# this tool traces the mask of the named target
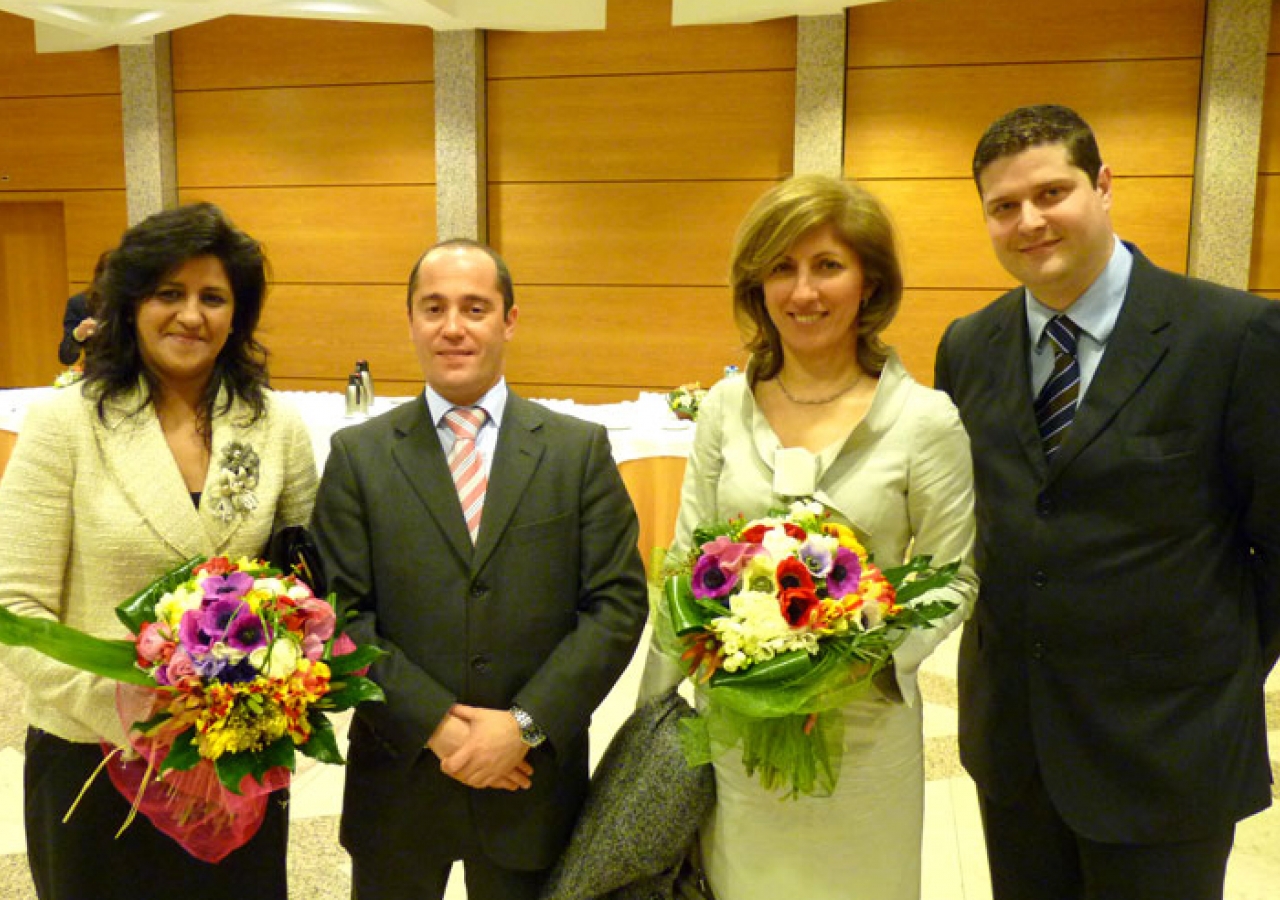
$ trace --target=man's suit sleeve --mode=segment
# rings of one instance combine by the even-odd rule
[[[386,745],[411,762],[422,751],[431,734],[457,699],[444,687],[406,657],[399,647],[378,634],[373,555],[369,538],[368,505],[372,498],[363,496],[355,464],[342,434],[335,434],[318,492],[311,525],[323,559],[330,592],[336,593],[343,610],[351,610],[355,614],[346,631],[358,645],[375,644],[387,652],[374,666],[370,674],[384,689],[386,702],[365,704],[360,711]]]
[[[579,493],[580,588],[576,628],[565,636],[537,672],[517,694],[513,701],[528,712],[546,733],[553,747],[564,746],[587,727],[591,716],[631,660],[647,615],[645,574],[637,546],[639,527],[635,510],[612,458],[605,429],[598,427],[592,431]]]
[[[954,321],[946,329],[939,343],[936,353],[934,375],[934,388],[951,396],[948,348],[948,344],[955,327]]]
[[[1245,330],[1227,414],[1232,470],[1242,504],[1241,521],[1242,536],[1254,553],[1258,589],[1259,619],[1264,665],[1268,671],[1280,657],[1280,426],[1280,303],[1267,300]]]
[[[63,337],[60,343],[58,353],[60,362],[65,365],[71,365],[75,363],[81,354],[82,345],[74,338],[74,331],[81,321],[89,317],[88,306],[84,294],[76,294],[69,298],[64,312]]]

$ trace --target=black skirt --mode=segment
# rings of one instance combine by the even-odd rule
[[[156,829],[143,815],[138,815],[118,839],[114,836],[129,815],[130,805],[116,789],[105,771],[99,774],[66,823],[62,821],[83,786],[104,758],[99,745],[69,742],[33,727],[27,731],[24,777],[24,810],[28,858],[40,900],[136,900],[140,897],[162,896],[193,900],[241,897],[257,900],[288,900],[286,861],[288,819],[287,810],[288,790],[278,791],[269,798],[264,821],[255,836],[216,865],[193,858],[173,839]]]

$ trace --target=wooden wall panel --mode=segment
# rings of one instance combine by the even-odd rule
[[[961,63],[985,64],[1003,62],[1102,60],[1200,57],[1206,0],[1077,0],[1071,3],[1041,4],[995,0],[897,0],[850,8],[848,12],[849,51],[848,60],[850,67],[935,65]]]
[[[845,173],[854,178],[921,177],[969,177],[973,150],[985,129],[997,117],[1018,106],[1052,99],[1078,110],[1095,130],[1106,161],[1121,175],[1191,175],[1194,165],[1200,67],[1198,59],[1066,64],[854,69],[847,74]]]
[[[500,184],[489,187],[490,238],[508,260],[516,284],[641,285],[720,285],[726,282],[733,231],[753,201],[769,186],[769,182],[694,182],[629,184]]]
[[[217,185],[304,185],[421,183],[434,181],[434,97],[431,83],[186,92],[175,94],[175,132],[179,148],[177,177],[184,188]]]
[[[520,310],[515,336],[508,349],[508,377],[525,383],[629,386],[635,390],[664,390],[695,379],[707,385],[719,379],[726,364],[746,365],[733,315],[728,287],[632,287],[517,286],[517,302]]]
[[[326,384],[325,390],[342,391],[358,357],[368,360],[375,377],[375,391],[381,383],[422,381],[410,339],[403,284],[370,285],[364,284],[332,285],[276,284],[269,293],[259,331],[259,340],[270,350],[269,365],[274,381],[284,377]],[[412,260],[403,265],[407,273]]]
[[[977,193],[971,181],[949,180],[868,181],[863,184],[885,203],[897,228],[906,284],[912,288],[937,288],[1001,290],[1013,286],[1013,281],[996,260],[984,225]],[[1158,265],[1185,272],[1190,209],[1191,179],[1179,178],[1117,178],[1114,187],[1113,223],[1121,237],[1135,243]]]
[[[56,350],[61,337],[61,324],[67,292],[65,265],[63,209],[57,202],[0,203],[0,349],[0,388],[47,386],[61,369]]]
[[[62,190],[123,188],[125,183],[120,97],[108,94],[88,96],[0,99],[0,177],[0,191]]]
[[[420,82],[433,80],[432,33],[425,27],[251,16],[227,16],[173,32],[172,48],[174,88],[179,91],[251,87]]]
[[[435,188],[420,185],[353,188],[217,188],[179,191],[181,203],[206,200],[219,204],[241,229],[264,243],[276,283],[403,284],[414,261],[435,239]]]
[[[946,328],[955,319],[983,308],[997,297],[1002,291],[907,289],[904,294],[899,313],[884,334],[885,341],[896,349],[906,368],[921,384],[932,385],[934,365],[937,347]]]
[[[1280,174],[1266,174],[1259,177],[1258,185],[1258,200],[1255,216],[1255,235],[1252,255],[1250,289],[1264,291],[1280,291]]]
[[[0,203],[12,201],[56,201],[62,203],[66,234],[66,263],[69,283],[80,283],[88,281],[101,253],[118,245],[127,224],[126,196],[123,190],[112,191],[18,192],[0,194]]]
[[[34,24],[33,20],[0,11],[0,97],[25,97],[100,94],[120,94],[118,50],[114,47],[93,51],[37,54],[35,50]]]
[[[1273,174],[1280,173],[1280,53],[1273,53],[1267,59],[1267,71],[1265,84],[1259,167],[1260,173]],[[1273,24],[1280,21],[1280,15],[1273,15]]]
[[[671,0],[609,0],[607,30],[552,33],[489,32],[486,36],[488,55],[488,74],[491,79],[552,76],[795,69],[795,22],[794,17],[747,25],[671,27]]]
[[[497,80],[488,84],[489,174],[493,182],[544,181],[757,179],[773,177],[792,168],[795,81],[792,71]]]

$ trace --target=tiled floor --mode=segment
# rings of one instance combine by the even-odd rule
[[[954,676],[956,640],[952,639],[927,663],[921,681],[927,701],[925,716],[927,771],[923,888],[923,900],[990,900],[990,890],[974,788],[955,758],[956,721]],[[293,794],[290,859],[291,895],[296,900],[347,900],[350,887],[349,861],[337,842],[337,816],[340,807],[341,769],[313,764],[296,779]],[[24,729],[17,692],[6,676],[0,676],[0,898],[7,900],[35,900],[26,865],[21,817],[21,742]],[[1273,900],[1280,880],[1280,810],[1272,809],[1241,824],[1228,874],[1227,900]],[[639,654],[599,712],[592,730],[597,755],[633,705],[639,675]],[[1273,676],[1268,695],[1271,722],[1280,724],[1280,677]],[[446,900],[464,900],[466,894],[459,877],[453,878]],[[1280,764],[1280,730],[1272,732],[1273,761]]]

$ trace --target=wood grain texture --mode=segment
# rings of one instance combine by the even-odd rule
[[[1002,292],[996,291],[951,289],[944,290],[912,289],[904,292],[901,308],[894,320],[884,334],[884,340],[897,351],[905,367],[919,383],[931,386],[933,382],[934,363],[939,342],[948,325],[956,319],[985,307]]]
[[[207,199],[221,206],[239,227],[264,243],[276,283],[404,284],[414,260],[435,241],[435,188],[426,186],[366,186],[362,187],[256,188],[234,187],[180,190],[181,203]]]
[[[652,183],[538,184],[492,184],[489,191],[490,239],[506,258],[518,283],[581,285],[657,285],[714,286],[726,284],[733,233],[749,207],[772,182],[656,182]]]
[[[57,358],[57,348],[62,336],[61,323],[68,294],[65,261],[63,208],[58,202],[27,202],[0,204],[0,348],[0,388],[48,386],[62,367]]]
[[[1255,221],[1254,238],[1249,285],[1251,290],[1262,291],[1280,291],[1280,174],[1266,174],[1259,177]]]
[[[517,283],[516,296],[520,311],[515,336],[507,350],[507,374],[512,380],[535,383],[579,383],[605,385],[664,385],[666,390],[692,380],[709,384],[720,378],[726,364],[745,365],[746,359],[732,314],[728,288],[525,286]]]
[[[68,282],[84,281],[89,278],[101,253],[117,246],[127,225],[126,199],[124,190],[113,191],[17,192],[0,194],[0,203],[34,201],[56,201],[62,203],[65,228],[65,247]]]
[[[1264,93],[1263,114],[1260,139],[1259,172],[1263,174],[1280,174],[1280,55],[1268,55]],[[1280,9],[1272,16],[1273,32],[1280,20]]]
[[[848,66],[926,66],[961,63],[975,63],[1199,57],[1201,52],[1206,0],[1077,0],[1071,3],[1014,3],[1009,0],[899,0],[853,7],[848,12]]]
[[[175,94],[175,125],[179,184],[185,188],[226,186],[393,184],[431,184],[435,177],[433,84],[409,84],[184,92]]]
[[[118,51],[115,47],[92,51],[40,54],[35,51],[34,21],[6,12],[0,12],[0,97],[32,97],[65,95],[120,94]]]
[[[230,15],[178,30],[172,36],[173,82],[176,91],[254,87],[425,82],[433,79],[432,31],[426,27],[376,24],[342,21]]]
[[[1093,127],[1106,162],[1120,175],[1192,175],[1198,114],[1200,66],[1198,59],[1018,65],[868,69],[849,70],[847,81],[845,133],[845,174],[856,178],[969,177],[974,148],[987,127],[999,116],[1019,106],[1051,99],[1076,109]]]
[[[777,178],[792,170],[795,73],[770,71],[604,77],[495,80],[488,85],[489,173],[491,182],[550,181],[751,179]]]
[[[0,191],[123,189],[125,184],[122,123],[120,97],[114,94],[12,99],[0,99],[0,184]]]
[[[906,284],[912,288],[936,288],[1002,290],[1014,285],[1010,276],[999,266],[991,247],[972,180],[937,180],[867,181],[863,184],[885,203],[897,228]],[[1157,264],[1183,273],[1186,269],[1191,191],[1191,178],[1117,178],[1113,183],[1112,220],[1119,235],[1135,243]]]
[[[775,69],[794,70],[796,55],[795,19],[788,18],[743,25],[672,27],[670,0],[609,0],[607,29],[602,31],[531,33],[492,31],[486,34],[489,78],[544,77],[552,76],[727,71]]]

